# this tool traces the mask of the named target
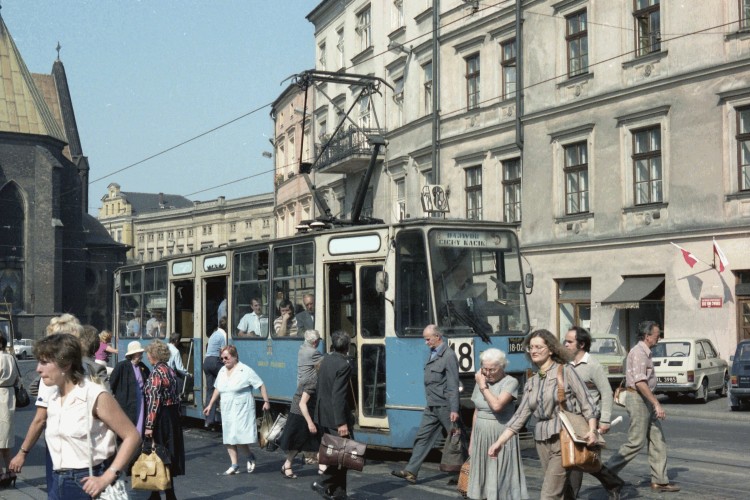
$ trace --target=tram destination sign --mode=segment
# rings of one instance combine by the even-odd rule
[[[508,233],[504,233],[493,231],[477,231],[455,230],[437,230],[435,236],[435,240],[440,247],[448,247],[469,248],[495,250],[508,250],[511,246]]]

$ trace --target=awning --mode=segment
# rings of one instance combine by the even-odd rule
[[[664,283],[664,277],[626,277],[623,282],[611,295],[601,302],[602,305],[618,308],[638,308],[641,302]]]

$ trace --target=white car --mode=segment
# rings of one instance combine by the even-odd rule
[[[590,354],[603,366],[607,373],[610,384],[614,387],[620,384],[624,377],[624,364],[627,354],[616,336],[603,334],[601,335],[592,336],[592,341],[590,349]]]
[[[715,391],[720,396],[726,396],[727,392],[728,370],[728,363],[722,359],[710,340],[702,338],[698,339],[686,338],[669,338],[660,341],[652,350],[652,358],[657,379],[656,393],[664,393],[672,397],[676,396],[680,393],[691,393],[700,403],[707,403],[709,391]]]
[[[33,357],[32,348],[33,350],[33,340],[29,339],[21,339],[13,341],[13,347],[15,356],[20,359],[28,359]]]

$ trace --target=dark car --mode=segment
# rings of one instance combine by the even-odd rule
[[[732,411],[737,411],[742,406],[750,406],[750,340],[744,340],[738,344],[734,355],[732,358],[732,363],[730,375],[729,400],[730,406]]]

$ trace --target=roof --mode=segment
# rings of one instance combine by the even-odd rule
[[[114,241],[114,240],[104,226],[95,218],[89,214],[84,213],[82,219],[82,223],[85,234],[86,247],[94,246],[101,247],[122,247],[123,251],[127,250],[128,246]]]
[[[164,209],[183,208],[193,207],[194,203],[190,200],[180,195],[159,193],[147,193],[127,192],[121,191],[120,193],[132,207],[133,214],[141,214],[159,211]]]
[[[0,131],[32,134],[49,136],[67,142],[61,125],[55,118],[44,98],[44,94],[38,88],[31,74],[28,70],[1,16],[0,17]]]

